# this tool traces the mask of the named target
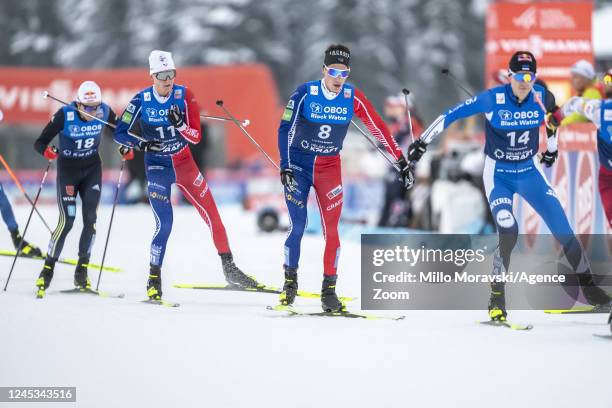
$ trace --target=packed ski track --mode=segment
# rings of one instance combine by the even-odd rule
[[[220,264],[207,227],[193,208],[186,206],[174,208],[174,225],[162,271],[164,300],[181,303],[177,309],[144,304],[150,242],[155,220],[148,205],[117,208],[106,264],[123,268],[123,273],[103,273],[100,289],[110,293],[125,293],[125,298],[104,298],[91,295],[58,293],[73,286],[73,267],[59,264],[45,299],[36,300],[34,284],[43,262],[19,258],[7,292],[0,292],[0,386],[77,386],[77,403],[56,403],[52,406],[105,407],[268,407],[397,406],[548,407],[611,407],[608,370],[612,365],[612,341],[592,334],[609,334],[605,315],[547,315],[540,311],[510,311],[510,321],[534,324],[534,330],[520,331],[474,324],[487,318],[486,311],[399,311],[369,312],[387,315],[407,315],[401,321],[289,316],[265,308],[278,302],[275,294],[178,289],[172,283],[224,283]],[[282,286],[283,245],[285,233],[262,234],[256,231],[255,215],[231,206],[220,207],[237,265],[267,285]],[[318,292],[321,286],[323,241],[319,236],[304,236],[298,282],[302,290]],[[338,281],[338,295],[360,296],[360,242],[343,238]],[[111,207],[100,207],[92,262],[100,263]],[[38,219],[34,219],[25,238],[44,249],[50,236]],[[81,221],[79,214],[61,256],[76,257]],[[295,305],[312,312],[320,311],[318,299],[298,298]],[[4,286],[12,258],[0,257],[0,282]],[[56,206],[41,206],[41,213],[54,225],[57,215]],[[29,208],[14,207],[21,226],[25,226]],[[8,232],[0,234],[0,248],[13,249]],[[94,288],[99,271],[89,270]],[[359,300],[349,304],[350,311],[359,311]],[[39,406],[21,402],[20,407]]]

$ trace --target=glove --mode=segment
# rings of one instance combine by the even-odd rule
[[[152,141],[145,141],[147,142],[142,141],[138,143],[138,146],[139,150],[146,152],[152,152],[154,153],[159,152],[163,150],[164,146],[163,142],[154,140]]]
[[[168,118],[170,122],[174,127],[178,129],[183,127],[185,125],[183,115],[178,105],[174,104],[169,108]]]
[[[294,177],[293,170],[289,168],[286,168],[281,170],[280,174],[281,180],[281,182],[285,188],[291,192],[293,192],[297,190],[297,184]]]
[[[118,150],[124,160],[129,161],[133,159],[134,157],[134,150],[131,148],[127,146],[121,145]]]
[[[417,139],[409,146],[408,151],[408,160],[411,162],[418,162],[426,151],[428,145],[419,139]]]
[[[405,189],[410,189],[414,184],[414,164],[406,161],[405,157],[402,156],[397,162],[400,169],[400,179]]]
[[[53,146],[46,146],[48,147],[44,150],[43,155],[45,158],[51,161],[57,159],[58,155],[58,151],[57,147]]]
[[[562,121],[564,117],[562,112],[560,108],[557,106],[555,106],[555,109],[547,114],[546,117],[545,123],[547,128],[554,131],[558,128]]]
[[[544,163],[547,167],[551,167],[554,163],[556,160],[558,156],[558,151],[551,152],[547,150],[542,155],[540,159],[540,163]]]

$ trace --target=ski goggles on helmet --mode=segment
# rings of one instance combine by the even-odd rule
[[[335,78],[346,78],[348,77],[350,73],[350,69],[344,69],[346,70],[341,69],[331,68],[325,65],[326,70],[328,75]]]
[[[176,71],[174,70],[169,70],[167,71],[163,71],[152,74],[155,78],[162,81],[174,79],[176,76]]]
[[[520,82],[523,82],[530,83],[534,82],[536,78],[536,74],[534,73],[527,72],[525,73],[512,73],[512,77],[516,80]]]

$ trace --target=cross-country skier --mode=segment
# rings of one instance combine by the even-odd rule
[[[600,195],[609,226],[612,227],[612,99],[592,99],[574,96],[562,106],[563,115],[568,115],[577,113],[589,120],[597,127],[597,145],[598,149],[600,166],[599,170],[598,183]],[[610,73],[606,75],[607,81],[611,83]]]
[[[57,198],[60,215],[58,223],[51,237],[44,265],[36,284],[38,288],[38,297],[43,297],[53,277],[55,264],[61,253],[65,240],[73,225],[77,210],[77,195],[81,197],[82,205],[83,228],[79,243],[78,263],[75,269],[74,284],[77,288],[87,289],[91,287],[87,267],[95,238],[97,213],[101,192],[101,184],[102,167],[98,150],[103,130],[108,126],[78,111],[79,110],[113,124],[117,121],[115,114],[109,106],[102,102],[101,88],[94,81],[85,81],[79,86],[76,100],[69,105],[59,109],[34,143],[34,149],[48,160],[58,159],[57,168]],[[55,137],[59,135],[59,148],[50,144]]]
[[[10,233],[15,249],[23,255],[32,257],[41,256],[41,250],[37,247],[22,239],[11,205],[6,195],[2,185],[0,182],[0,214]],[[3,113],[0,109],[0,123],[3,119]]]
[[[589,264],[554,191],[546,179],[540,167],[540,162],[550,167],[557,158],[556,128],[562,119],[562,113],[556,105],[554,95],[542,87],[534,84],[537,66],[535,57],[529,51],[519,51],[514,54],[509,62],[510,83],[489,89],[449,109],[447,113],[440,115],[409,148],[408,159],[415,162],[424,154],[429,143],[455,121],[480,113],[485,113],[486,156],[483,177],[486,193],[499,233],[499,247],[494,258],[493,275],[499,275],[508,270],[511,252],[517,242],[518,226],[512,211],[513,197],[515,193],[523,197],[543,219],[550,230],[561,244],[568,260],[577,274],[578,280],[589,303],[596,305],[610,303],[610,297],[600,288],[594,284]],[[505,304],[505,288],[503,282],[493,282],[488,314],[492,320],[505,320],[507,315]],[[547,151],[543,153],[539,164],[536,160],[539,143],[539,128],[542,123],[546,123],[548,136]]]
[[[115,139],[122,144],[145,152],[145,160],[148,196],[156,221],[156,228],[151,245],[150,272],[147,287],[148,297],[153,300],[160,300],[162,296],[161,269],[173,221],[172,205],[170,200],[171,185],[175,183],[187,199],[198,211],[210,228],[215,246],[221,258],[223,272],[228,283],[244,287],[257,287],[258,283],[255,279],[245,274],[235,265],[224,226],[211,192],[206,181],[195,164],[187,143],[197,144],[201,139],[199,108],[193,93],[189,88],[175,84],[176,69],[171,53],[154,49],[149,56],[150,75],[153,85],[137,93],[127,106],[120,119],[115,134]],[[139,141],[127,133],[140,127],[142,137],[147,141]]]
[[[325,52],[322,79],[304,83],[292,94],[284,111],[278,133],[278,139],[280,155],[281,181],[284,186],[285,199],[289,212],[291,226],[285,243],[284,284],[280,299],[281,304],[290,305],[294,302],[298,287],[297,274],[300,255],[300,245],[306,224],[307,201],[310,188],[314,187],[321,214],[324,236],[326,241],[323,262],[322,306],[324,311],[341,311],[345,309],[335,293],[340,245],[337,228],[340,217],[343,199],[340,151],[353,115],[357,115],[363,121],[370,132],[381,142],[396,161],[401,171],[401,176],[404,186],[409,186],[413,181],[411,170],[399,147],[383,121],[361,91],[346,82],[350,72],[350,51],[345,45],[329,45]]]

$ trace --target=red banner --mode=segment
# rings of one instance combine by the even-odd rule
[[[553,93],[562,102],[571,96],[571,89],[569,83],[569,67],[579,59],[585,59],[593,63],[593,52],[591,38],[591,24],[593,4],[589,1],[569,1],[567,2],[527,2],[523,3],[507,2],[498,2],[490,4],[486,24],[486,70],[487,86],[495,85],[494,78],[500,69],[507,70],[509,59],[515,51],[522,50],[531,51],[538,60],[538,76],[545,80]]]
[[[0,108],[4,113],[4,123],[41,125],[49,120],[51,115],[59,109],[60,105],[56,102],[42,97],[43,92],[47,91],[53,96],[66,101],[74,100],[78,86],[85,80],[93,80],[101,87],[104,101],[119,115],[136,92],[152,84],[147,69],[70,70],[56,69],[11,68],[0,68]],[[244,65],[228,67],[196,67],[178,68],[176,83],[187,86],[193,90],[202,111],[212,115],[225,116],[223,111],[215,105],[216,100],[223,99],[227,108],[239,119],[250,119],[249,131],[273,157],[278,157],[276,132],[280,118],[280,108],[276,84],[268,68],[262,65]],[[226,126],[227,134],[226,144],[227,158],[231,160],[243,158],[257,151],[234,124],[227,122]]]

